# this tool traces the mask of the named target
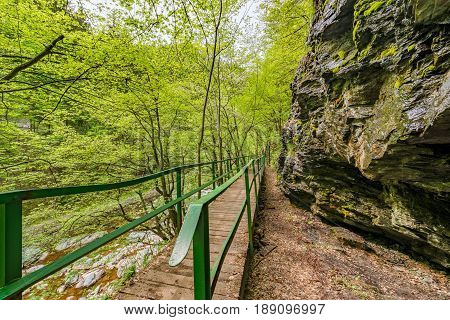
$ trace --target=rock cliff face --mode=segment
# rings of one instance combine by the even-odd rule
[[[300,205],[307,206],[327,219],[347,224],[365,230],[383,234],[409,246],[415,251],[448,268],[450,263],[450,2],[446,0],[381,0],[315,0],[316,11],[308,40],[312,50],[301,62],[292,86],[293,98],[290,117],[285,127],[282,141],[283,149],[278,163],[284,192]]]

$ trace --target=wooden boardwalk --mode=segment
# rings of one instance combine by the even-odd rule
[[[175,267],[169,267],[168,261],[173,248],[174,241],[153,259],[147,268],[136,275],[127,286],[120,291],[117,299],[156,300],[168,300],[193,299],[193,283],[192,268],[193,264],[192,253],[192,244],[188,255],[182,263]],[[210,259],[212,265],[217,256],[222,245],[245,199],[245,185],[243,177],[229,188],[209,206]],[[219,279],[212,299],[239,299],[242,295],[244,270],[247,254],[248,242],[247,215],[245,211],[233,242],[229,250],[221,270]],[[255,213],[255,196],[253,188],[251,195],[252,213]],[[252,177],[250,174],[250,182]]]

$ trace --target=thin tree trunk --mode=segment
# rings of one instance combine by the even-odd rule
[[[218,19],[215,26],[215,32],[214,41],[213,54],[212,58],[211,65],[209,72],[208,82],[206,90],[203,104],[202,117],[199,140],[197,146],[197,163],[201,163],[201,153],[204,136],[205,126],[206,110],[208,102],[211,85],[214,69],[215,63],[217,56],[217,46],[219,34],[219,28],[221,20],[222,14],[223,4],[222,0],[220,0],[220,6]],[[198,176],[197,174],[198,185],[200,186],[202,182],[202,178],[201,165],[198,168]],[[200,199],[201,193],[199,190],[198,195]]]
[[[221,126],[221,88],[220,67],[220,57],[219,57],[217,65],[217,72],[218,90],[218,94],[217,115],[217,120],[216,125],[219,153],[219,176],[223,176],[223,147],[222,143]],[[219,181],[219,185],[223,183],[223,180],[222,177]]]
[[[160,169],[162,172],[165,168],[164,153],[164,149],[161,136],[161,127],[159,113],[159,101],[156,101],[156,105],[155,112],[157,124],[157,139],[160,151],[160,157],[161,161],[160,164]],[[171,195],[169,188],[169,183],[166,176],[163,176],[160,178],[164,201],[168,202],[172,200]],[[174,206],[168,209],[170,219],[172,223],[172,227],[173,227],[175,231],[176,221],[176,211]]]

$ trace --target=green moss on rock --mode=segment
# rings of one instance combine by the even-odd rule
[[[293,101],[291,117],[285,129],[283,155],[290,154],[289,158],[280,158],[279,165],[283,189],[294,200],[329,219],[333,219],[359,228],[384,234],[405,244],[443,266],[450,267],[450,203],[449,164],[450,160],[448,130],[450,116],[445,87],[449,80],[448,50],[450,43],[447,27],[437,22],[433,11],[424,12],[428,7],[423,4],[419,13],[424,24],[419,27],[415,24],[414,5],[416,1],[388,0],[381,1],[365,0],[343,1],[332,0],[340,10],[333,11],[331,2],[315,16],[310,39],[316,49],[302,61],[293,84]],[[429,9],[437,8],[432,0]],[[301,119],[301,129],[295,122]],[[437,0],[441,5],[446,0]]]
[[[371,3],[369,8],[364,11],[364,16],[368,16],[373,12],[378,10],[385,2],[386,1],[375,1]]]
[[[359,29],[361,25],[361,21],[357,21],[354,25],[352,33],[353,38],[353,42],[356,44],[357,41],[356,36],[357,38],[358,29]]]
[[[379,58],[379,59],[383,59],[383,58],[395,55],[398,51],[398,49],[396,45],[392,44],[391,45],[380,53]]]

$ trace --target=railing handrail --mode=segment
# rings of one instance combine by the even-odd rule
[[[213,201],[229,188],[233,184],[244,174],[246,169],[251,165],[254,160],[253,159],[244,166],[241,170],[228,180],[218,187],[206,195],[195,201],[189,205],[188,213],[186,214],[184,222],[179,233],[173,249],[172,254],[169,260],[169,265],[173,267],[181,263],[187,255],[194,236],[195,230],[198,224],[201,212],[205,205],[206,205]]]
[[[182,165],[163,170],[152,174],[145,175],[141,177],[118,182],[113,183],[97,184],[74,186],[57,187],[33,189],[19,190],[0,192],[0,203],[3,203],[11,201],[24,200],[28,200],[44,198],[80,194],[113,190],[132,186],[144,183],[177,171],[178,170],[184,170],[194,168],[200,166],[204,166],[234,160],[245,159],[246,156],[239,157],[201,163]]]
[[[0,194],[0,214],[5,216],[5,218],[12,219],[13,225],[20,230],[4,229],[6,225],[0,221],[0,227],[11,234],[18,232],[21,234],[14,234],[13,239],[15,241],[13,246],[9,247],[3,243],[4,239],[0,239],[0,265],[6,262],[11,264],[9,271],[13,270],[17,276],[12,278],[0,287],[0,299],[4,299],[19,293],[41,280],[53,274],[59,270],[72,263],[154,217],[168,209],[175,206],[200,191],[229,175],[233,170],[230,165],[229,170],[216,178],[214,175],[214,166],[220,162],[233,161],[245,158],[244,157],[231,158],[220,161],[216,161],[178,166],[139,178],[116,183],[72,187],[37,189],[6,192]],[[8,262],[8,254],[5,250],[11,253],[14,249],[21,250],[21,236],[22,238],[21,228],[22,210],[21,201],[26,200],[91,192],[112,190],[139,184],[165,175],[174,172],[181,175],[181,170],[197,167],[205,165],[213,165],[212,171],[213,179],[198,187],[184,194],[178,194],[175,199],[164,204],[150,212],[85,245],[41,268],[22,277],[21,272],[22,266],[21,261]],[[7,211],[6,205],[10,205],[14,201],[12,213]],[[14,257],[14,260],[21,260],[21,253],[17,252]],[[6,272],[1,265],[0,274],[3,278]],[[80,192],[76,191],[81,188],[85,188]],[[2,278],[0,282],[7,280]]]
[[[265,155],[263,154],[259,159],[252,159],[246,164],[232,177],[206,195],[191,203],[173,249],[169,261],[169,265],[174,267],[180,264],[186,258],[192,242],[193,252],[194,299],[212,299],[221,269],[223,263],[242,219],[245,209],[247,210],[248,230],[248,251],[250,255],[253,254],[253,230],[251,202],[251,191],[253,186],[255,193],[256,207],[254,212],[258,210],[258,199],[262,176],[265,166]],[[245,176],[245,199],[239,211],[236,215],[232,225],[220,249],[219,254],[214,260],[212,269],[210,268],[209,223],[209,212],[208,205],[222,194],[242,176]],[[252,165],[252,180],[250,184],[249,169]],[[256,162],[258,170],[255,170],[255,162]]]

